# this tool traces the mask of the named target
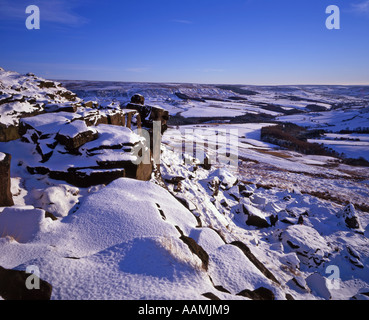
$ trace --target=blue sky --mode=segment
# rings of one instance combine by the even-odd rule
[[[108,80],[115,81],[221,83],[252,84],[369,84],[369,0],[170,0],[73,0],[0,0],[0,67],[24,73],[29,72],[51,79]],[[41,14],[41,30],[28,30],[25,25],[26,17],[25,8],[31,4],[39,6]],[[328,30],[325,25],[327,5],[337,5],[341,12],[341,30]]]

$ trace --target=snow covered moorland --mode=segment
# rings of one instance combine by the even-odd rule
[[[259,87],[177,84],[150,84],[65,81],[61,84],[34,76],[0,70],[0,202],[0,298],[5,299],[23,298],[72,299],[185,299],[259,300],[369,299],[369,170],[361,156],[366,159],[369,92],[368,87]],[[152,157],[148,164],[140,164],[135,161],[145,151],[153,154],[155,148],[147,141],[153,139],[153,121],[161,122],[160,162]],[[263,136],[263,128],[275,126],[287,120],[298,125],[298,136],[282,131],[279,136]],[[30,267],[37,271],[42,280],[40,291],[24,288]],[[324,145],[345,145],[350,147],[335,151],[309,147],[320,139]],[[301,148],[296,150],[291,134]],[[10,277],[18,279],[9,286]],[[141,135],[143,128],[150,136]],[[307,150],[319,150],[314,155]]]

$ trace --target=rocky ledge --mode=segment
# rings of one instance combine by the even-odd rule
[[[112,103],[109,107],[101,106],[93,101],[83,101],[57,83],[39,78],[31,74],[23,75],[2,70],[0,74],[0,103],[2,107],[0,114],[0,141],[4,142],[18,139],[29,146],[24,150],[31,150],[31,154],[23,164],[31,174],[38,174],[47,175],[53,179],[62,180],[78,187],[85,187],[102,184],[107,184],[118,178],[127,177],[142,180],[149,180],[153,172],[153,148],[154,122],[160,123],[160,129],[157,134],[160,142],[162,134],[167,130],[168,112],[161,108],[145,105],[144,97],[138,94],[133,96],[130,103],[124,106]],[[7,156],[1,168],[1,179],[8,181],[9,175],[10,157]],[[9,187],[5,182],[2,194],[4,204],[11,204],[11,199],[7,199]],[[142,134],[143,128],[148,134]],[[145,161],[139,160],[145,157]]]

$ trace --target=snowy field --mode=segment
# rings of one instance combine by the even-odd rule
[[[369,161],[369,134],[325,134],[322,138],[318,139],[310,139],[309,142],[316,143],[321,143],[337,152],[342,153],[356,159],[361,157]]]

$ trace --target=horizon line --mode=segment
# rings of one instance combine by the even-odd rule
[[[100,80],[70,79],[64,79],[48,78],[49,80],[56,81],[68,81],[101,82],[116,82],[123,83],[156,84],[172,84],[195,85],[216,85],[251,86],[261,87],[270,86],[353,86],[351,87],[360,86],[369,86],[369,83],[365,84],[342,84],[344,83],[338,84],[315,84],[309,83],[311,84],[305,83],[306,84],[301,83],[291,84],[292,83],[286,84],[254,84],[232,83],[213,83],[191,82],[165,81],[138,81],[116,80]]]

